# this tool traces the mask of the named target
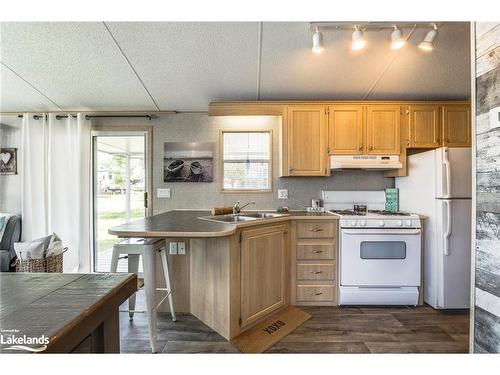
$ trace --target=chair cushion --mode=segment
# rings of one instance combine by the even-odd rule
[[[5,272],[9,271],[9,265],[11,257],[10,256],[10,252],[8,251],[0,250],[0,270],[1,272]]]

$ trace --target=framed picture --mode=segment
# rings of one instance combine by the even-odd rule
[[[13,175],[17,174],[17,148],[0,148],[0,175]]]
[[[213,163],[214,143],[208,142],[164,142],[164,182],[213,182]]]

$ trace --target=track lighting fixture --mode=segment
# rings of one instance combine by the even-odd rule
[[[355,29],[352,35],[352,49],[355,50],[359,50],[365,47],[367,42],[366,41],[363,31],[358,28],[358,26],[355,26]]]
[[[321,32],[319,30],[317,26],[314,34],[313,35],[312,41],[313,41],[312,51],[317,54],[319,54],[324,51],[323,42],[323,36]]]
[[[394,25],[394,30],[391,34],[391,49],[399,49],[403,47],[405,45],[406,41],[404,40],[402,30],[398,29],[396,25]]]
[[[431,51],[434,49],[433,42],[438,33],[437,28],[438,27],[434,24],[432,30],[428,31],[425,37],[421,43],[419,44],[419,48],[426,51]]]

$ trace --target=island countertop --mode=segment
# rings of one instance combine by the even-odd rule
[[[329,220],[336,220],[340,217],[336,214],[324,213],[310,213],[303,211],[291,211],[286,215],[280,217],[255,220],[237,223],[227,223],[219,222],[203,219],[201,217],[211,216],[210,211],[173,210],[139,220],[113,227],[108,230],[109,233],[121,237],[137,237],[158,238],[177,237],[200,238],[229,236],[235,233],[238,228],[294,220],[306,219]]]

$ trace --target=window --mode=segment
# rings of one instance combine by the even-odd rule
[[[223,191],[271,191],[271,180],[272,176],[271,157],[271,149],[272,135],[270,130],[264,131],[222,131]]]

